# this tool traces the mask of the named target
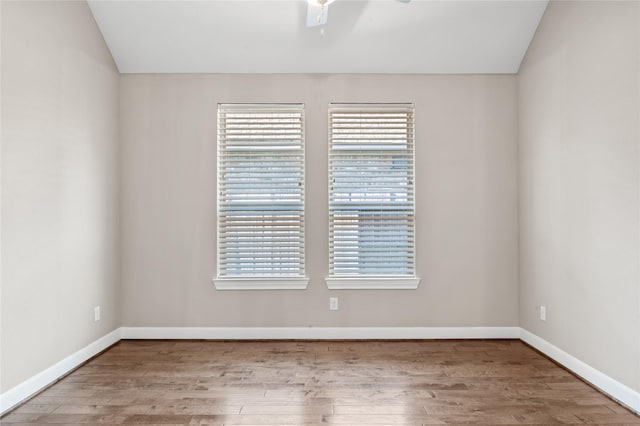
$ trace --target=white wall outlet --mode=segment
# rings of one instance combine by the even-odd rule
[[[539,308],[539,312],[540,320],[545,321],[546,321],[546,307],[544,306],[540,306]]]
[[[95,322],[100,321],[101,313],[100,306],[96,306],[95,308],[94,306],[94,320]]]
[[[330,297],[329,302],[329,309],[332,310],[338,310],[338,298],[336,297]]]

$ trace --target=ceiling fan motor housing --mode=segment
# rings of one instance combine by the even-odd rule
[[[335,0],[307,0],[310,4],[318,6],[327,6],[333,2]]]

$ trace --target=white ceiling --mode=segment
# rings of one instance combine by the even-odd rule
[[[232,0],[187,1],[143,0],[139,1],[89,0],[89,5],[121,73],[516,73],[546,7],[548,0],[456,1],[414,0],[407,4],[392,0],[337,0],[329,6],[328,22],[324,27],[306,28],[306,0],[256,1]]]

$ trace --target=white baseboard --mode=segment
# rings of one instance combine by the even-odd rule
[[[543,353],[592,384],[597,388],[621,402],[636,412],[640,414],[640,393],[615,380],[541,338],[519,327],[334,327],[256,327],[252,328],[236,327],[121,327],[106,335],[4,393],[0,395],[0,416],[24,401],[100,352],[122,339],[227,339],[236,340],[259,339],[453,339],[520,339]]]
[[[334,327],[257,327],[253,328],[237,327],[121,327],[122,339],[236,339],[240,340],[255,339],[305,339],[309,340],[322,339],[504,339],[516,339],[520,337],[520,327]]]
[[[20,403],[37,393],[89,359],[105,349],[121,340],[120,329],[117,329],[100,338],[60,361],[5,392],[0,395],[0,415],[5,413]]]
[[[521,340],[525,342],[573,372],[603,392],[621,402],[640,415],[640,393],[632,389],[571,355],[547,341],[524,329],[521,329]]]

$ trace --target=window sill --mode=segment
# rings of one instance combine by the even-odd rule
[[[355,289],[384,290],[410,290],[417,289],[419,284],[420,278],[416,277],[333,277],[324,279],[328,288],[332,290]]]
[[[304,290],[308,287],[309,279],[306,277],[283,277],[279,278],[220,278],[212,279],[216,290]]]

